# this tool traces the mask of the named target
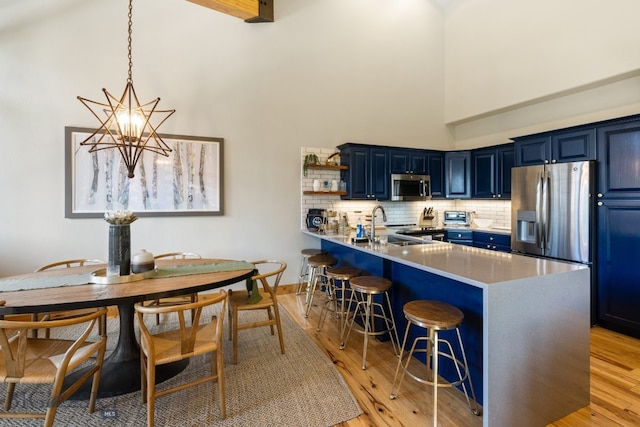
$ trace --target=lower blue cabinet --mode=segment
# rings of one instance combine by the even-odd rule
[[[510,241],[510,235],[508,234],[495,233],[475,231],[473,233],[473,246],[475,247],[487,249],[507,252],[511,252]]]

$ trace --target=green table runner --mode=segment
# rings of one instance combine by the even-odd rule
[[[25,290],[30,290],[87,284],[91,282],[91,273],[83,273],[81,274],[71,274],[55,276],[33,276],[26,278],[0,278],[0,293],[5,292]],[[195,264],[172,266],[158,268],[150,278],[162,278],[183,276],[188,275],[243,270],[253,270],[254,274],[259,274],[253,264],[245,261],[229,261],[227,262],[200,264]],[[246,282],[247,290],[249,294],[249,303],[257,303],[262,299],[255,281],[250,278]]]
[[[7,292],[14,291],[38,289],[58,287],[86,284],[90,282],[91,278],[90,273],[85,273],[81,274],[75,274],[56,276],[49,276],[22,278],[6,278],[0,279],[0,292]]]
[[[245,261],[232,261],[227,262],[204,264],[195,264],[172,266],[157,268],[155,273],[151,278],[161,278],[182,276],[194,274],[203,274],[216,272],[233,271],[248,269],[254,270],[252,276],[258,274],[258,271],[253,264]],[[248,304],[254,304],[260,301],[262,297],[259,292],[257,282],[249,278],[246,281],[246,287],[249,295]]]

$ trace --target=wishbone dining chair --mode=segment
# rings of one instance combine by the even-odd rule
[[[222,419],[226,418],[226,406],[224,384],[224,361],[222,331],[223,322],[227,301],[227,292],[222,290],[217,294],[210,294],[198,301],[191,303],[172,305],[148,306],[138,302],[134,306],[140,331],[141,369],[141,386],[143,402],[147,402],[147,427],[153,427],[155,415],[155,398],[209,381],[218,382],[220,414]],[[192,381],[156,391],[155,376],[156,366],[178,361],[211,352],[211,369],[208,375],[201,375]],[[165,330],[152,334],[147,327],[144,321],[144,315],[169,314],[174,312],[178,318],[178,329]],[[204,308],[219,303],[219,314],[209,319],[200,320]],[[191,326],[187,326],[184,313],[188,311],[192,311],[192,319]]]
[[[248,303],[248,292],[243,290],[238,291],[234,290],[229,290],[229,317],[228,321],[229,325],[229,339],[233,341],[233,363],[237,365],[238,353],[238,330],[267,326],[271,328],[271,334],[274,335],[274,325],[277,328],[281,352],[283,355],[285,352],[279,309],[277,298],[277,288],[284,272],[287,267],[286,262],[278,260],[262,260],[258,261],[252,261],[259,273],[250,278],[258,283],[258,291],[261,297],[260,301],[253,303]],[[243,311],[251,311],[254,310],[265,310],[267,315],[267,319],[244,323],[240,323],[239,313]]]
[[[182,303],[192,303],[197,301],[198,297],[197,293],[188,294],[188,295],[159,299],[153,299],[147,306],[172,305]],[[163,259],[202,259],[199,254],[192,252],[173,252],[169,253],[166,253],[154,256],[154,260]],[[160,314],[156,314],[156,325],[160,325]]]
[[[58,407],[81,385],[92,378],[91,392],[88,409],[90,413],[94,412],[106,346],[106,336],[100,336],[98,341],[92,342],[87,340],[100,318],[106,316],[107,309],[102,308],[94,312],[60,320],[31,321],[17,320],[0,320],[0,382],[7,384],[4,412],[0,412],[0,418],[43,418],[45,427],[52,426]],[[16,384],[33,384],[37,385],[52,384],[46,404],[46,412],[22,412],[10,411]],[[30,331],[41,326],[42,322],[47,324],[47,329],[51,329],[89,324],[86,328],[79,330],[76,339],[32,338],[28,336]],[[65,375],[81,365],[86,366],[90,369],[72,384],[64,385]]]
[[[35,270],[35,272],[39,272],[59,268],[65,268],[80,267],[85,265],[100,264],[105,264],[108,262],[98,259],[72,259],[68,260],[64,260],[45,265]],[[32,317],[32,321],[41,320],[57,320],[76,317],[82,315],[88,314],[96,311],[96,309],[85,309],[67,310],[59,312],[41,313],[34,313]],[[98,328],[100,335],[106,335],[106,315],[98,319]],[[45,337],[49,339],[49,329],[45,327]],[[34,332],[37,337],[37,328]]]

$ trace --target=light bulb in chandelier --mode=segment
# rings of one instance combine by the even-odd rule
[[[138,111],[128,109],[124,109],[117,112],[116,117],[117,124],[120,129],[120,133],[122,134],[123,140],[130,142],[136,142],[140,140],[142,136],[142,132],[144,121],[142,114]]]

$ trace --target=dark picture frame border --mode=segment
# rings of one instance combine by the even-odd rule
[[[218,197],[217,204],[218,209],[171,209],[167,208],[160,210],[143,210],[131,209],[136,216],[141,217],[199,216],[224,216],[224,139],[217,137],[204,137],[184,135],[164,134],[158,134],[165,142],[175,140],[200,144],[217,144],[217,159],[218,180],[212,187],[216,187]],[[77,177],[80,173],[76,164],[76,154],[73,146],[75,133],[92,134],[95,130],[91,128],[65,126],[65,218],[103,218],[107,209],[100,207],[93,211],[76,209],[75,205],[76,195],[76,183],[86,179],[90,181],[91,177]],[[173,159],[174,152],[170,152],[169,159]],[[88,151],[90,147],[82,147]],[[119,156],[117,149],[115,154]]]

